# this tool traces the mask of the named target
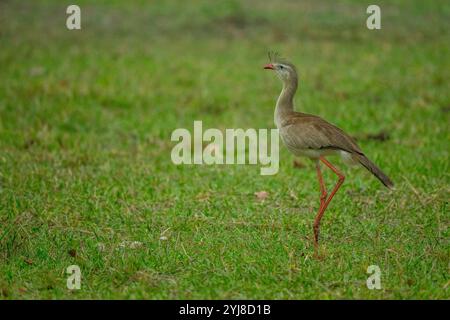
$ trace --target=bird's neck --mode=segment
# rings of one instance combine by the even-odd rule
[[[279,128],[280,121],[290,113],[294,111],[294,106],[293,99],[297,89],[298,83],[297,79],[295,78],[290,81],[283,82],[283,88],[278,99],[276,104],[275,115],[275,123]]]

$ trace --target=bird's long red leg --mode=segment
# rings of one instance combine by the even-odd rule
[[[316,163],[316,167],[318,179],[320,187],[321,196],[320,197],[320,206],[319,210],[322,208],[325,203],[325,202],[327,195],[327,191],[325,186],[324,183],[320,167],[320,161],[317,161]]]
[[[317,215],[315,219],[313,229],[314,229],[314,233],[315,247],[317,248],[318,244],[319,232],[320,222],[323,215],[326,209],[331,201],[333,197],[336,193],[345,180],[345,176],[340,172],[329,162],[323,157],[320,157],[320,161],[321,161],[335,173],[338,177],[338,181],[332,191],[330,195],[326,200],[323,205],[321,205]]]

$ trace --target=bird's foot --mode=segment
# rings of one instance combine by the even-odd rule
[[[325,256],[322,253],[317,242],[315,242],[314,245],[314,256],[313,254],[314,259],[319,260],[324,260]]]

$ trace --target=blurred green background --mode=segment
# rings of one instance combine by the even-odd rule
[[[449,147],[450,69],[449,48],[450,6],[448,1],[380,1],[382,30],[366,29],[366,8],[373,2],[355,1],[76,1],[81,9],[82,29],[69,31],[66,27],[68,1],[4,1],[0,5],[0,299],[75,298],[217,299],[244,298],[248,299],[449,298]],[[269,49],[277,51],[299,68],[300,84],[296,100],[297,110],[320,115],[357,138],[362,150],[396,182],[396,189],[390,192],[362,170],[342,168],[348,178],[322,220],[321,259],[313,258],[312,225],[319,198],[314,166],[307,159],[293,163],[293,157],[282,147],[280,172],[274,176],[259,176],[259,166],[175,166],[170,159],[172,131],[179,127],[192,130],[193,120],[203,120],[203,128],[273,128],[273,110],[281,85],[272,73],[263,71]],[[69,291],[66,287],[66,268],[75,263],[82,271],[82,290]],[[366,284],[368,265],[378,265],[382,272],[382,290],[368,290]],[[269,196],[262,201],[254,195],[265,190]],[[330,188],[336,177],[326,174]]]

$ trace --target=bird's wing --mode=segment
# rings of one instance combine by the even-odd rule
[[[352,153],[364,154],[363,153],[353,138],[348,135],[342,130],[332,124],[317,116],[300,113],[295,113],[282,123],[281,129],[283,141],[291,149],[312,149],[316,150],[321,149],[334,149],[343,150]]]

